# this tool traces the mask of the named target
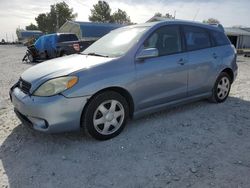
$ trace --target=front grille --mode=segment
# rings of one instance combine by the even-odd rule
[[[31,84],[29,82],[25,81],[21,78],[20,77],[18,84],[18,88],[26,94],[29,94],[31,86]]]

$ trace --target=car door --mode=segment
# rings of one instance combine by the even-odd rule
[[[137,104],[138,110],[158,105],[161,105],[165,103],[187,97],[187,57],[187,53],[182,51],[182,39],[180,29],[180,27],[175,25],[171,25],[162,27],[153,32],[147,40],[144,43],[141,49],[145,49],[156,48],[159,54],[157,57],[148,58],[135,62],[136,70],[136,88],[137,86],[136,98]]]
[[[209,33],[206,29],[200,27],[192,26],[183,26],[183,32],[185,40],[186,48],[188,52],[188,57],[189,61],[188,66],[188,96],[192,96],[202,94],[211,91],[211,81],[213,74],[214,69],[218,63],[219,59],[218,54],[212,49],[212,45]]]

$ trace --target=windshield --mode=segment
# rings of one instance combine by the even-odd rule
[[[83,54],[96,55],[110,57],[119,57],[123,55],[136,43],[146,30],[149,27],[124,27],[126,28],[122,28],[114,30],[97,41],[90,46],[85,50],[82,52]]]

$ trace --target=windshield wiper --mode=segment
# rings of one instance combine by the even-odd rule
[[[82,54],[87,55],[94,56],[105,57],[110,57],[106,55],[103,55],[92,52],[92,53],[83,54],[85,53]]]

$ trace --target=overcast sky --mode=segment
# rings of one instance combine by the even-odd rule
[[[250,0],[174,0],[107,0],[113,12],[114,11],[119,8],[126,11],[130,17],[132,22],[143,23],[153,16],[155,12],[167,13],[173,14],[176,10],[176,18],[180,19],[201,21],[211,17],[216,18],[225,26],[241,25],[250,27]],[[18,27],[23,28],[31,23],[35,23],[34,18],[40,13],[48,12],[50,8],[50,5],[62,0],[48,0],[44,1],[34,0],[0,0],[0,5],[1,9],[0,14],[0,39],[6,38],[6,33],[9,40],[16,39],[15,29]],[[68,5],[73,8],[75,13],[78,13],[77,21],[88,21],[88,17],[90,14],[90,9],[99,1],[83,0],[64,0]]]

